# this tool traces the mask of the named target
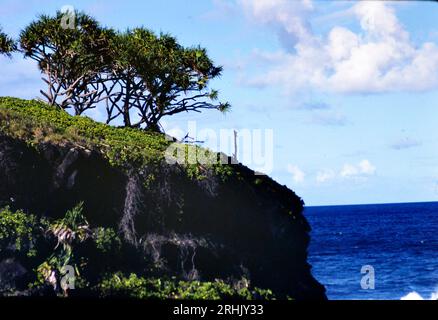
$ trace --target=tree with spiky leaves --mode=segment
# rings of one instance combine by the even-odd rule
[[[20,40],[21,50],[26,57],[36,60],[48,89],[40,91],[50,104],[65,109],[73,107],[77,116],[101,103],[106,106],[108,124],[122,116],[125,127],[141,127],[156,131],[160,131],[160,120],[164,117],[183,112],[200,112],[204,109],[215,109],[224,112],[229,109],[230,104],[218,102],[218,92],[208,87],[210,81],[220,76],[222,68],[214,65],[204,49],[198,47],[186,48],[177,43],[176,39],[166,34],[157,35],[144,28],[138,28],[124,32],[116,32],[111,29],[101,27],[97,21],[84,13],[74,12],[74,28],[65,28],[65,13],[58,12],[54,17],[44,15],[21,31]],[[132,116],[136,112],[139,119],[134,122]]]
[[[139,125],[133,124],[131,120],[131,111],[134,105],[138,104],[148,93],[144,82],[140,75],[139,71],[147,67],[138,49],[135,38],[128,32],[123,34],[119,32],[112,40],[110,46],[111,55],[113,59],[101,75],[101,81],[106,95],[108,99],[106,100],[107,122],[108,123],[122,116],[124,125],[128,127],[135,127]]]
[[[101,101],[105,100],[99,79],[102,68],[109,63],[108,48],[109,39],[114,35],[112,30],[102,28],[96,20],[83,13],[75,12],[74,28],[67,28],[63,22],[66,13],[58,12],[54,17],[43,15],[29,25],[20,34],[20,45],[25,57],[36,60],[43,75],[43,80],[47,85],[47,90],[40,90],[41,94],[46,98],[49,104],[65,109],[73,107],[76,115],[80,114],[87,110],[95,107]]]
[[[177,43],[176,39],[166,34],[156,35],[151,31],[144,28],[137,28],[117,35],[113,48],[113,54],[114,58],[105,85],[107,94],[111,98],[107,100],[108,123],[122,113],[125,126],[137,127],[144,126],[148,129],[159,131],[159,122],[163,117],[189,111],[200,112],[204,109],[215,109],[224,112],[230,108],[230,104],[217,102],[218,92],[208,88],[209,81],[220,76],[222,68],[215,66],[207,55],[206,50],[198,47],[194,48],[186,48]],[[133,124],[131,120],[131,111],[137,112],[139,120]]]
[[[10,56],[12,52],[17,50],[16,44],[14,40],[4,33],[0,27],[0,54],[5,54],[9,56]]]

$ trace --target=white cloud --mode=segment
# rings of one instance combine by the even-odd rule
[[[365,159],[356,164],[352,164],[346,163],[339,171],[337,170],[326,169],[318,172],[316,176],[316,180],[317,184],[322,184],[337,179],[352,179],[361,181],[365,180],[376,173],[376,168],[369,160]]]
[[[356,165],[349,164],[345,164],[340,172],[340,176],[344,178],[365,177],[374,175],[376,171],[376,166],[372,165],[370,161],[365,159],[361,161]]]
[[[281,0],[238,0],[246,13],[253,20],[262,24],[272,26],[282,40],[285,49],[273,54],[256,54],[265,59],[269,56],[270,62],[258,77],[247,79],[246,84],[261,86],[265,85],[282,85],[287,93],[310,87],[329,92],[360,93],[375,93],[407,90],[414,91],[429,90],[438,88],[438,46],[431,42],[426,42],[419,45],[413,44],[408,33],[400,23],[393,8],[381,1],[361,1],[353,5],[348,11],[359,23],[361,31],[356,33],[344,27],[336,26],[332,28],[326,37],[315,35],[310,26],[310,15],[314,9],[310,1],[305,2]]]
[[[362,160],[359,164],[360,173],[362,174],[369,175],[374,175],[376,170],[375,166],[372,165],[369,160]]]
[[[336,173],[332,170],[324,170],[326,171],[321,171],[317,173],[317,175],[316,179],[317,183],[324,183],[334,179],[336,177]]]
[[[344,177],[348,177],[355,176],[359,174],[359,171],[357,167],[353,165],[349,164],[345,164],[342,169],[340,173],[341,176]]]
[[[287,171],[292,174],[292,178],[295,183],[300,183],[304,182],[305,174],[298,166],[289,164],[287,167]]]
[[[269,26],[275,30],[285,46],[292,46],[296,43],[306,41],[312,38],[308,21],[306,17],[314,9],[311,1],[309,0],[300,1],[280,0],[238,0],[238,2],[243,8],[249,19]]]

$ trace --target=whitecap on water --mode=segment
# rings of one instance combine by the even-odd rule
[[[411,292],[405,296],[404,296],[399,300],[426,300],[418,293],[414,291],[415,292]],[[434,292],[433,292],[428,300],[438,300],[438,289]]]

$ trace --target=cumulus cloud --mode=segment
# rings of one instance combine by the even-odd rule
[[[360,161],[357,165],[347,164],[344,165],[340,173],[340,176],[344,178],[364,177],[374,175],[376,171],[376,166],[372,165],[370,161],[365,159],[365,160]]]
[[[359,163],[360,173],[363,174],[367,175],[371,175],[375,174],[376,170],[376,168],[371,164],[369,160],[363,160]]]
[[[324,170],[326,171],[321,171],[317,173],[316,179],[317,183],[324,183],[332,180],[337,177],[335,171],[331,170]]]
[[[289,164],[287,167],[287,171],[291,174],[292,174],[292,178],[295,183],[300,183],[304,182],[305,176],[305,174],[298,166]]]
[[[392,6],[380,1],[361,1],[354,4],[347,12],[359,22],[360,32],[355,32],[345,27],[335,26],[329,31],[327,36],[320,36],[313,33],[310,24],[310,16],[314,9],[311,1],[263,0],[238,0],[243,9],[252,20],[262,24],[271,26],[282,40],[284,50],[269,55],[258,53],[261,59],[271,59],[259,76],[249,78],[245,83],[256,86],[281,85],[288,92],[311,87],[330,92],[353,93],[378,93],[407,90],[412,91],[424,91],[438,88],[438,47],[432,41],[416,45],[411,41],[409,32],[400,23]]]
[[[340,170],[336,170],[328,169],[317,172],[316,179],[317,184],[324,184],[336,179],[351,179],[363,181],[372,176],[376,173],[376,168],[369,160],[365,159],[356,164],[352,164],[348,163],[344,164]]]
[[[420,141],[407,137],[405,138],[403,138],[396,141],[391,144],[390,147],[391,148],[395,150],[400,150],[407,149],[415,147],[421,146],[422,143]]]

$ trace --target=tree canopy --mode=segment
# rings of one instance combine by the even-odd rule
[[[2,31],[1,27],[0,30],[0,54],[4,54],[9,55],[14,51],[17,49],[15,41]]]
[[[97,103],[103,100],[102,93],[99,89],[96,81],[101,70],[109,60],[108,52],[108,38],[112,31],[101,27],[97,21],[84,13],[75,12],[75,28],[65,28],[62,23],[65,13],[57,12],[54,17],[43,15],[37,20],[28,25],[20,34],[20,45],[25,57],[35,60],[44,76],[43,80],[48,86],[45,91],[41,90],[41,94],[46,98],[49,103],[64,109],[73,107],[76,114],[80,114],[86,110],[95,107]]]
[[[58,12],[54,17],[43,15],[26,27],[20,35],[20,47],[26,57],[36,60],[43,75],[43,79],[48,88],[41,92],[48,102],[63,109],[73,108],[77,116],[89,109],[97,107],[104,109],[107,116],[106,122],[110,123],[120,118],[124,125],[130,127],[141,127],[159,131],[161,118],[183,112],[200,112],[205,109],[214,109],[223,112],[229,110],[230,104],[218,101],[218,91],[209,88],[209,82],[221,75],[222,67],[215,65],[208,56],[206,50],[200,47],[185,47],[179,44],[175,38],[167,34],[157,34],[143,27],[120,31],[103,27],[93,18],[81,12],[75,12],[75,28],[66,28],[61,24],[65,13]]]
[[[229,107],[228,103],[217,103],[218,91],[207,89],[208,81],[221,75],[222,67],[216,67],[207,55],[206,50],[198,47],[186,48],[178,44],[175,38],[166,34],[156,35],[146,28],[137,28],[116,34],[112,64],[110,68],[111,74],[107,75],[104,82],[109,98],[107,108],[110,119],[118,114],[123,114],[125,125],[137,127],[144,124],[149,128],[155,129],[162,117],[182,112],[194,111],[199,112],[203,109],[216,109],[225,112]],[[131,122],[130,113],[133,109],[136,112],[139,120],[135,123]]]

